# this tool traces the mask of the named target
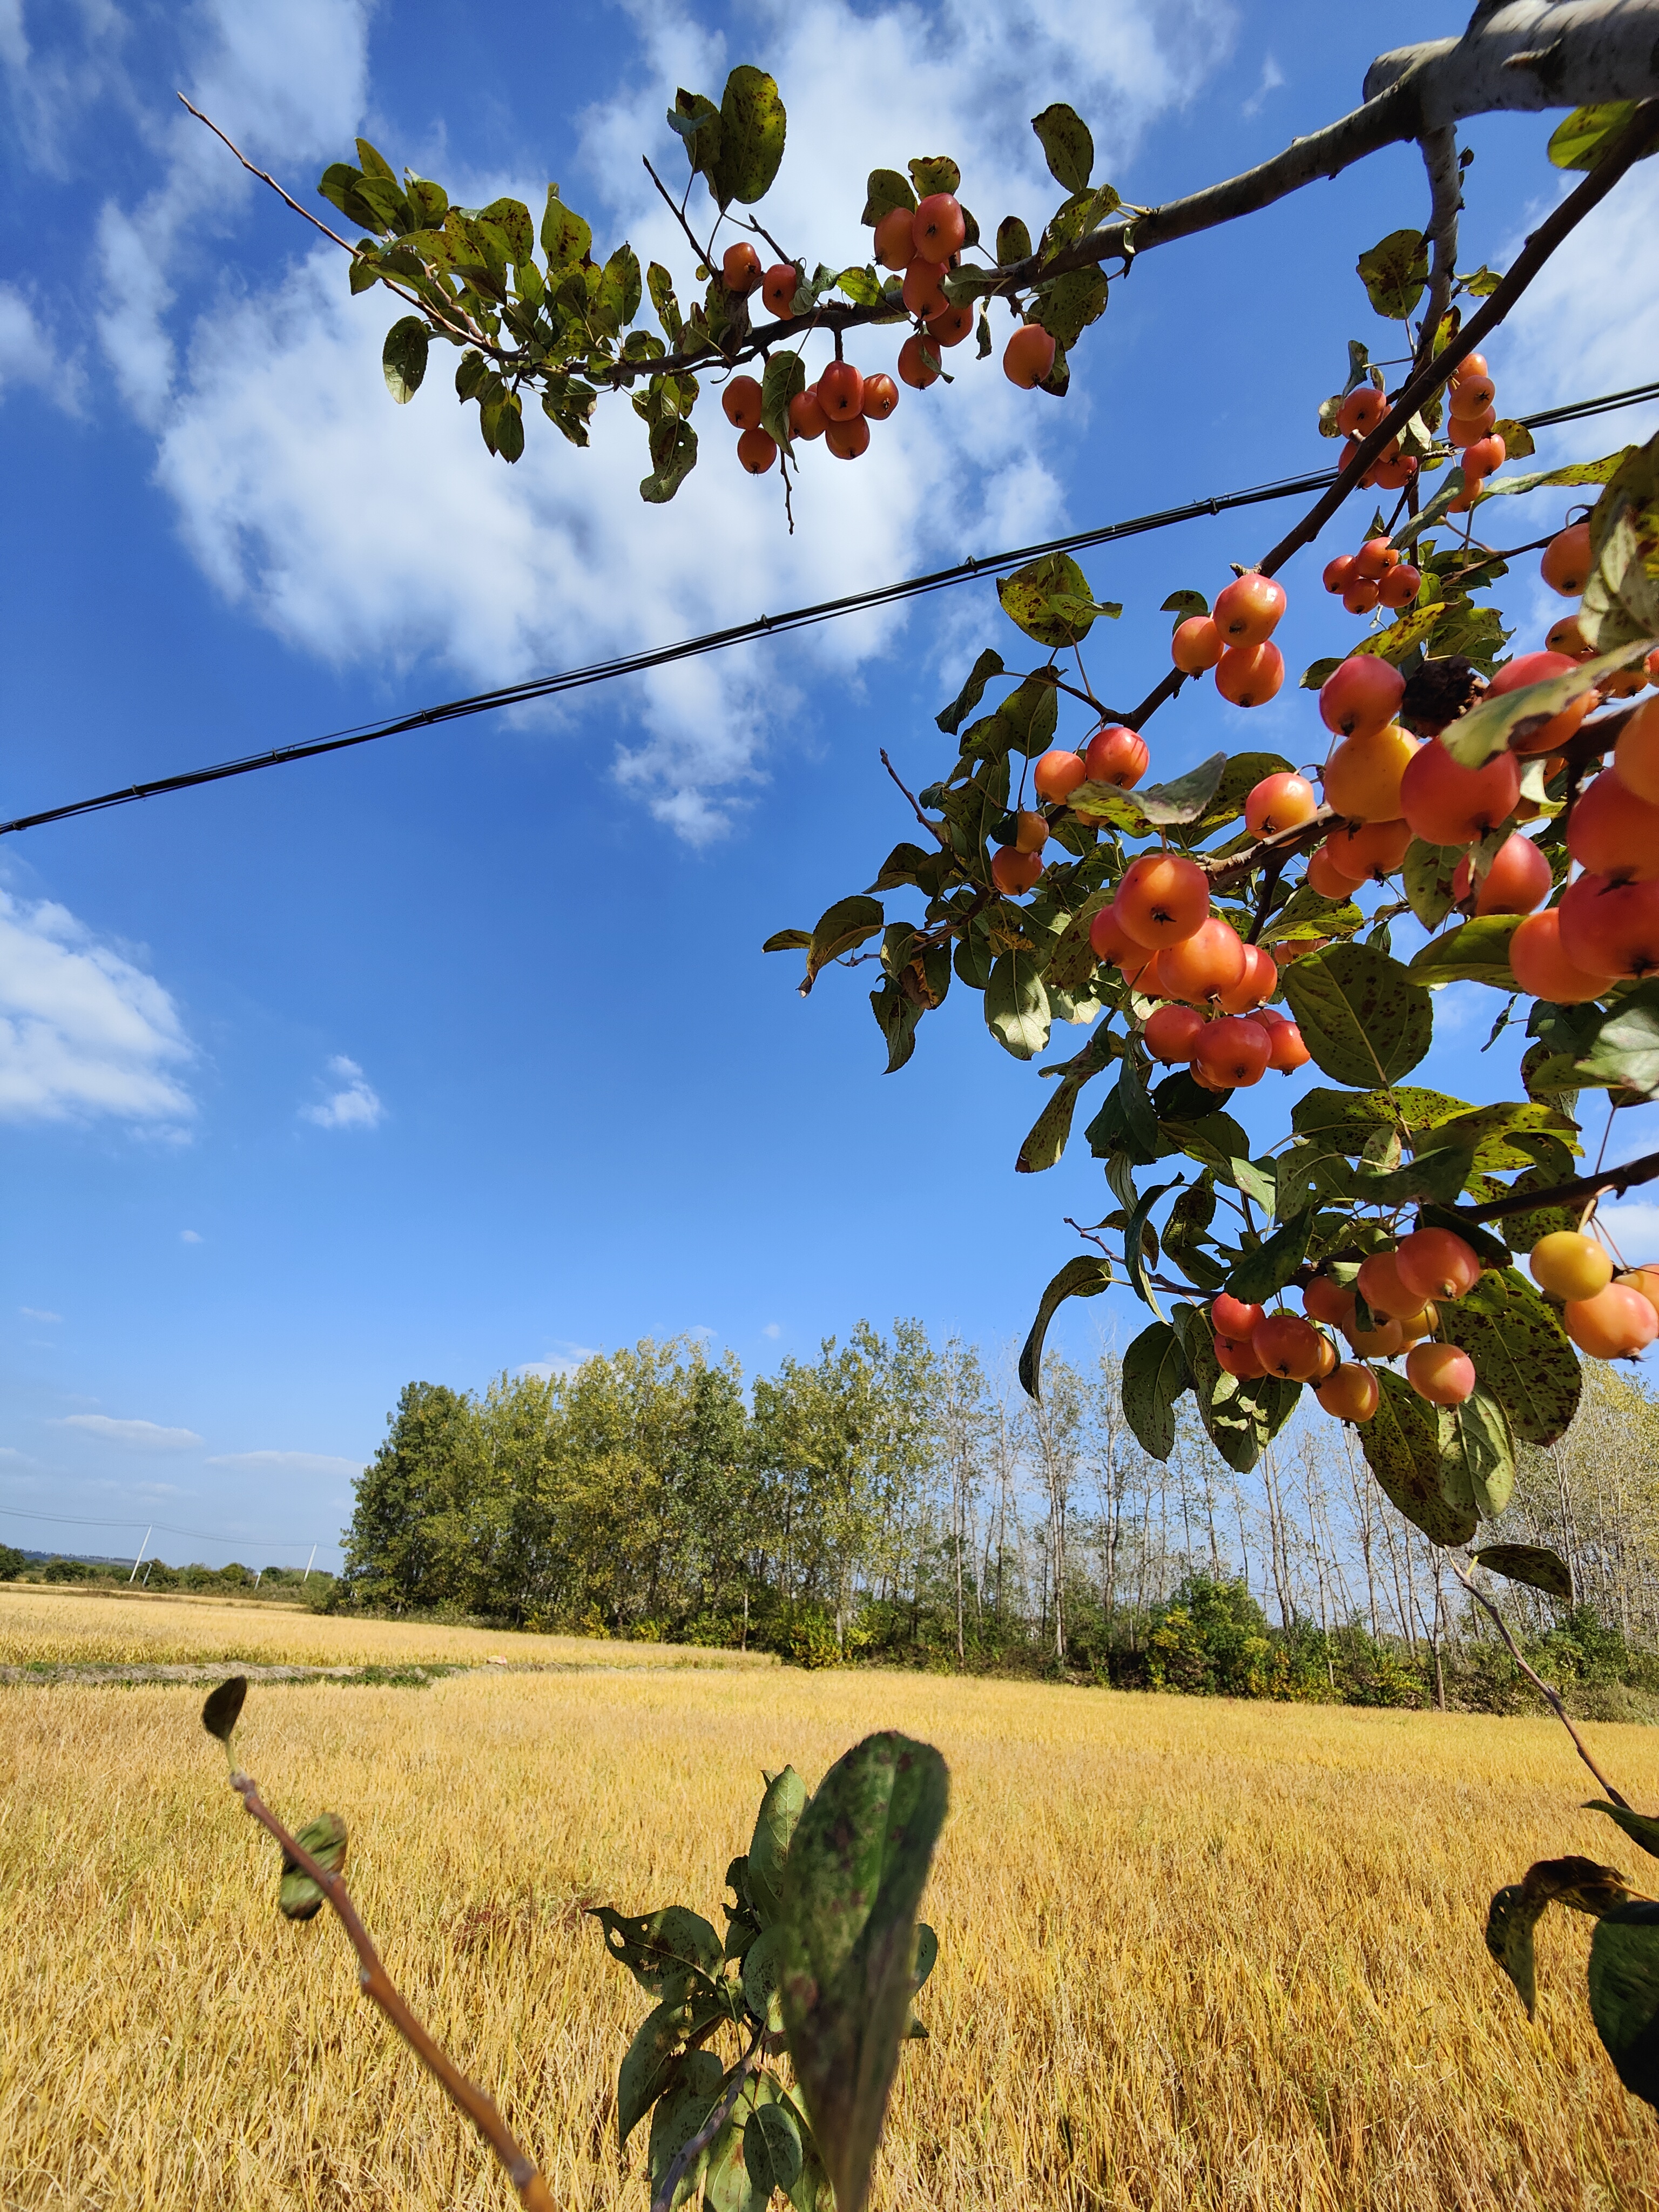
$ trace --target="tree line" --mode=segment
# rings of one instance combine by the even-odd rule
[[[1190,1419],[1167,1463],[1152,1460],[1123,1420],[1117,1353],[1046,1361],[1041,1400],[1019,1393],[1008,1365],[956,1339],[937,1346],[915,1321],[882,1332],[863,1321],[846,1338],[746,1382],[736,1360],[681,1339],[594,1356],[567,1375],[502,1374],[480,1394],[419,1381],[404,1389],[377,1456],[360,1479],[337,1605],[484,1619],[527,1628],[773,1649],[807,1665],[856,1658],[1024,1670],[1239,1693],[1340,1697],[1379,1703],[1519,1704],[1511,1662],[1435,1550],[1380,1492],[1346,1429],[1292,1424],[1247,1478],[1231,1471]],[[1513,1588],[1495,1591],[1514,1629],[1571,1682],[1658,1686],[1659,1588],[1659,1407],[1635,1372],[1592,1364],[1583,1412],[1559,1444],[1523,1453],[1514,1501],[1489,1538],[1551,1544],[1573,1568],[1576,1607]]]

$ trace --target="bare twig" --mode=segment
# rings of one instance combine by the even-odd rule
[[[1581,185],[1532,233],[1505,277],[1455,338],[1411,377],[1381,424],[1362,441],[1322,497],[1259,564],[1261,573],[1273,575],[1300,548],[1310,543],[1413,416],[1447,383],[1456,368],[1502,321],[1568,235],[1606,198],[1627,169],[1645,155],[1659,133],[1659,100],[1644,101]]]
[[[726,2123],[739,2098],[765,2033],[764,2025],[758,2027],[738,2063],[728,2092],[700,2129],[691,2136],[675,2155],[652,2200],[651,2212],[672,2212],[681,2180]]]
[[[272,1836],[287,1857],[319,1887],[343,1926],[359,1960],[359,1984],[364,1996],[374,2002],[458,2107],[487,2140],[512,2182],[526,2212],[555,2212],[554,2199],[535,2164],[518,2143],[488,2093],[465,2075],[418,2021],[392,1983],[340,1875],[319,1863],[289,1832],[261,1799],[253,1779],[240,1771],[231,1774],[231,1786],[241,1796],[247,1811]]]
[[[1469,1595],[1481,1606],[1497,1626],[1516,1666],[1546,1700],[1571,1737],[1578,1755],[1611,1801],[1621,1808],[1629,1809],[1627,1802],[1601,1771],[1566,1712],[1560,1695],[1528,1663],[1500,1611],[1476,1585],[1457,1560],[1448,1554],[1448,1563]]]
[[[648,158],[642,156],[644,165],[653,183],[678,223],[697,256],[698,263],[708,269],[711,275],[716,273],[712,246],[706,247],[700,243],[685,218],[683,204],[677,204]]]
[[[930,832],[942,848],[948,852],[951,850],[947,839],[938,825],[926,816],[915,797],[904,784],[896,770],[885,749],[881,749],[879,757],[888,774],[909,804],[918,823]]]
[[[291,209],[356,261],[374,261],[297,201],[272,176],[252,163],[221,128],[198,109],[180,92],[176,95],[186,110],[221,140],[245,169],[268,185]],[[384,274],[380,279],[390,289],[463,343],[475,346],[501,362],[514,359],[512,350],[492,343],[468,319],[464,325],[452,322],[428,301]]]

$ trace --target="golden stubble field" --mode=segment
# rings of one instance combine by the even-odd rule
[[[1580,1850],[1638,1873],[1629,1846],[1577,1803],[1590,1792],[1559,1729],[1540,1723],[1252,1705],[883,1674],[623,1668],[456,1676],[427,1689],[256,1685],[238,1737],[240,1756],[289,1820],[337,1808],[352,1826],[351,1881],[394,1977],[457,2057],[490,2087],[544,2166],[561,2208],[645,2207],[642,2133],[618,2159],[612,2109],[616,2066],[648,2001],[606,1957],[581,1899],[638,1910],[681,1900],[716,1919],[726,1862],[746,1843],[764,1767],[793,1761],[809,1782],[861,1734],[894,1725],[938,1743],[951,1764],[952,1810],[926,1905],[942,1950],[921,2006],[934,2039],[907,2049],[877,2182],[877,2212],[968,2208],[1413,2208],[1593,2212],[1659,2202],[1659,2124],[1619,2087],[1589,2026],[1582,1990],[1589,1923],[1552,1914],[1540,1930],[1540,2023],[1530,2029],[1480,1942],[1486,1899],[1534,1857]],[[327,1915],[295,1929],[275,1914],[276,1856],[225,1784],[222,1756],[198,1728],[199,1689],[153,1686],[0,1689],[0,2205],[29,2207],[507,2208],[514,2200],[494,2162],[356,1992],[349,1949]],[[1601,1727],[1596,1747],[1633,1802],[1659,1805],[1659,1732]]]

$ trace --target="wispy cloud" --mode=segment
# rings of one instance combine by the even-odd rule
[[[320,1102],[300,1108],[301,1117],[325,1128],[373,1128],[384,1118],[385,1109],[382,1101],[366,1079],[360,1066],[348,1057],[337,1054],[328,1061],[328,1074],[339,1080],[342,1085]]]
[[[201,1244],[204,1240],[201,1234],[191,1229],[185,1229],[179,1232],[180,1241],[189,1244]]]
[[[122,1419],[98,1414],[76,1414],[65,1417],[56,1425],[73,1429],[123,1447],[146,1451],[175,1451],[201,1445],[204,1439],[187,1428],[166,1426],[142,1419]]]
[[[566,1377],[574,1374],[587,1361],[599,1356],[599,1349],[567,1342],[553,1356],[542,1360],[522,1363],[516,1370],[518,1374],[545,1380]]]
[[[351,1480],[362,1473],[364,1463],[361,1459],[283,1449],[261,1449],[241,1453],[210,1455],[206,1465],[251,1474]]]
[[[196,1110],[177,1073],[192,1055],[174,1002],[165,988],[126,956],[101,942],[64,907],[50,901],[28,903],[0,890],[0,1119],[58,1121],[111,1115],[154,1126],[180,1127]]]
[[[1271,93],[1284,87],[1286,82],[1285,74],[1273,56],[1270,53],[1264,58],[1261,79],[1255,91],[1242,106],[1241,112],[1246,118],[1252,118],[1260,112],[1267,99]]]
[[[84,379],[77,362],[63,357],[52,336],[34,305],[13,284],[0,282],[0,398],[12,386],[35,387],[68,414],[78,412]]]
[[[20,1306],[18,1311],[24,1317],[41,1323],[56,1323],[61,1322],[62,1316],[58,1313],[44,1310],[39,1310],[26,1306]]]

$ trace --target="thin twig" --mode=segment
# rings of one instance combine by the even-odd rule
[[[741,2094],[765,2032],[763,2022],[738,2063],[729,2090],[701,2128],[685,2142],[672,2161],[652,2201],[651,2212],[672,2212],[682,2179],[727,2121]]]
[[[707,268],[712,276],[715,271],[712,246],[705,247],[699,242],[685,218],[683,206],[677,205],[647,156],[642,156],[643,162],[653,183],[675,217],[696,254],[699,264]]]
[[[1577,1200],[1597,1198],[1608,1194],[1622,1194],[1627,1188],[1659,1178],[1659,1152],[1651,1153],[1612,1170],[1598,1171],[1556,1186],[1509,1195],[1478,1206],[1456,1209],[1461,1218],[1477,1224],[1502,1218],[1515,1213],[1569,1204]]]
[[[222,141],[245,169],[271,188],[287,205],[354,259],[378,266],[375,259],[338,234],[297,200],[269,173],[254,165],[217,125],[195,106],[180,91],[175,94],[185,109]],[[381,275],[379,280],[397,295],[465,344],[471,344],[501,361],[514,360],[513,349],[501,348],[487,339],[467,318],[465,326],[452,322],[429,301],[401,285],[390,276]]]
[[[378,2007],[458,2107],[488,2141],[518,2193],[526,2212],[555,2212],[554,2198],[535,2164],[516,2141],[488,2093],[462,2073],[414,2015],[391,1981],[340,1875],[319,1863],[289,1832],[262,1800],[252,1778],[238,1771],[229,1778],[248,1812],[272,1836],[287,1857],[319,1887],[343,1926],[359,1960],[359,1982],[362,1993]]]
[[[1262,881],[1256,908],[1246,940],[1249,945],[1256,945],[1266,922],[1272,897],[1285,868],[1292,856],[1294,848],[1286,846],[1271,855],[1264,864]]]
[[[930,832],[942,848],[948,852],[951,850],[947,839],[939,827],[926,816],[915,797],[904,784],[892,763],[885,749],[881,749],[879,757],[889,775],[908,802],[918,823]]]
[[[1517,1668],[1543,1697],[1571,1738],[1578,1755],[1612,1802],[1621,1808],[1630,1809],[1626,1800],[1602,1773],[1567,1714],[1559,1694],[1528,1663],[1499,1610],[1476,1585],[1455,1559],[1448,1555],[1448,1562],[1470,1595],[1482,1607],[1498,1627]]]

